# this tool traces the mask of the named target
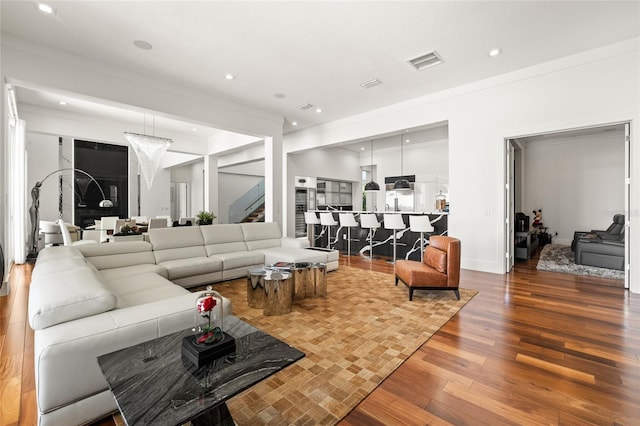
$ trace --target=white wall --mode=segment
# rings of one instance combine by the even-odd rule
[[[36,133],[27,131],[26,135],[27,163],[27,187],[29,191],[34,187],[35,183],[42,180],[50,173],[59,169],[59,148],[58,137],[51,135]],[[40,190],[40,199],[39,212],[40,220],[53,221],[57,221],[59,216],[58,205],[59,185],[58,176],[55,175],[48,178],[43,184]],[[27,199],[28,207],[31,207],[31,196]],[[27,223],[31,226],[30,222]]]
[[[451,204],[449,219],[450,235],[458,237],[463,241],[462,268],[501,273],[505,273],[504,184],[505,138],[635,119],[632,126],[632,135],[640,134],[637,118],[640,114],[640,103],[638,38],[620,43],[420,98],[287,135],[285,149],[290,152],[382,134],[432,123],[449,121],[449,200]],[[634,200],[631,213],[632,284],[640,293],[640,223],[638,216],[639,203]],[[632,149],[632,164],[640,164],[640,148]],[[638,181],[640,168],[635,167],[636,179],[631,182]]]
[[[558,231],[558,236],[554,238],[554,243],[563,244],[571,244],[574,231],[587,231],[593,229],[605,229],[611,222],[612,216],[617,213],[624,213],[624,172],[625,168],[624,133],[622,129],[617,131],[570,137],[559,135],[546,137],[542,140],[531,141],[526,144],[525,169],[524,212],[533,219],[531,211],[541,208],[543,222],[553,236]]]
[[[194,216],[199,212],[204,210],[204,178],[203,174],[204,160],[200,162],[194,162],[189,166],[190,180],[191,215]]]

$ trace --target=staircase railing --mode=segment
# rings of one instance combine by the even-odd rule
[[[229,223],[240,223],[263,205],[265,201],[265,182],[264,179],[253,187],[231,204],[229,208]]]

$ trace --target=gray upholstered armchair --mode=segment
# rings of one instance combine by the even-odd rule
[[[578,238],[575,245],[575,263],[581,265],[585,265],[620,270],[624,270],[625,260],[625,249],[624,232],[619,240],[610,240],[604,239],[594,234],[588,234],[581,238]]]

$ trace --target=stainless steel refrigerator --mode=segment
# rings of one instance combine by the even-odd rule
[[[296,186],[295,191],[295,237],[298,238],[307,236],[307,226],[305,222],[304,212],[316,209],[316,178],[296,176],[295,181]]]
[[[412,181],[410,184],[411,189],[407,190],[393,190],[393,183],[385,184],[385,211],[414,211],[415,205],[415,197],[414,184]]]

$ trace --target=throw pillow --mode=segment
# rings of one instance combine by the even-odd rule
[[[442,273],[447,273],[447,253],[445,252],[430,246],[429,246],[424,250],[423,262],[427,265]]]

